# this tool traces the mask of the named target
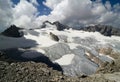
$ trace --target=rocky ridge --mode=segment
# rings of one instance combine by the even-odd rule
[[[82,30],[91,32],[95,32],[95,31],[99,32],[104,35],[106,36],[110,36],[115,35],[116,36],[120,36],[120,29],[119,28],[115,28],[111,26],[105,25],[97,25],[93,26],[90,26],[79,29]]]
[[[50,21],[46,21],[42,23],[44,24],[40,27],[43,28],[45,28],[47,23],[53,25],[54,25],[58,28],[55,28],[60,31],[63,31],[65,29],[71,28],[66,25],[62,24],[58,21],[56,21],[52,23]]]
[[[103,25],[97,24],[99,25],[89,26],[80,28],[82,27],[78,28],[77,27],[76,30],[81,30],[91,32],[95,32],[95,31],[99,32],[104,35],[106,36],[110,36],[115,35],[116,36],[120,36],[120,29],[118,28],[113,27],[108,25]],[[43,28],[47,27],[46,26],[46,23],[53,25],[55,25],[57,28],[57,30],[61,31],[65,29],[69,29],[73,27],[70,27],[66,25],[62,24],[58,21],[56,21],[52,23],[50,21],[46,21],[42,23],[44,24],[40,27]],[[73,28],[74,29],[76,28]]]

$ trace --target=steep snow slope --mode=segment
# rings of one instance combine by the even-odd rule
[[[120,46],[119,48],[120,41],[120,37],[114,36],[108,37],[104,36],[97,32],[88,32],[76,30],[69,29],[69,30],[60,31],[56,30],[56,26],[47,24],[47,28],[30,30],[27,29],[23,30],[25,35],[23,36],[25,37],[17,38],[8,37],[1,35],[0,36],[0,50],[8,49],[13,48],[18,48],[18,50],[23,53],[21,53],[15,54],[17,55],[21,55],[22,57],[30,59],[38,57],[38,55],[36,54],[30,54],[31,51],[42,53],[45,56],[49,57],[50,60],[54,63],[58,63],[62,68],[64,72],[64,74],[69,75],[75,76],[78,75],[86,74],[88,75],[94,73],[98,67],[98,66],[102,66],[102,64],[106,61],[110,62],[111,61],[115,59],[111,57],[110,56],[99,52],[98,50],[102,48],[111,48],[115,50],[116,51],[120,51]],[[51,40],[50,32],[51,32],[57,36],[58,36],[59,40],[60,41],[54,41],[52,38]],[[15,52],[11,53],[14,54],[14,53]]]

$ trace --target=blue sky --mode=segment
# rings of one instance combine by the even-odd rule
[[[117,3],[120,3],[120,0],[102,0],[105,4],[106,1],[110,1],[111,5],[113,5]]]
[[[120,0],[97,0],[99,2],[94,2],[94,0],[0,0],[0,18],[1,16],[0,23],[0,28],[1,26],[3,30],[12,24],[14,24],[20,27],[29,28],[33,28],[31,27],[37,28],[41,26],[43,22],[47,20],[51,22],[59,21],[60,22],[66,25],[73,27],[77,27],[93,25],[100,24],[105,25],[109,25],[114,26],[120,28],[120,22],[119,24],[120,18]],[[106,4],[106,1],[110,1],[108,2]],[[91,2],[92,1],[93,1],[93,3]],[[12,1],[12,3],[10,2]],[[43,3],[44,1],[44,5]]]
[[[51,9],[47,7],[44,5],[43,6],[43,1],[46,1],[44,0],[37,0],[37,1],[39,4],[39,6],[37,6],[38,10],[40,13],[39,15],[48,15],[51,11]],[[105,1],[110,1],[110,2],[112,6],[117,3],[120,3],[120,0],[102,0],[103,3],[107,2]],[[13,0],[11,1],[15,4],[19,3],[20,0]],[[96,0],[91,0],[94,1]],[[29,1],[30,0],[28,0],[28,1]]]
[[[46,1],[44,0],[37,0],[37,1],[39,5],[40,6],[37,6],[39,12],[40,10],[40,14],[38,15],[48,15],[50,13],[51,9],[49,8],[44,5],[43,6],[43,1]],[[13,0],[11,1],[15,4],[19,3],[20,0]],[[28,1],[29,1],[30,0],[28,0]]]

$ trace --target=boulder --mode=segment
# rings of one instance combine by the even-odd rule
[[[51,39],[55,41],[59,41],[59,40],[58,36],[54,34],[51,32],[50,31],[50,35]]]

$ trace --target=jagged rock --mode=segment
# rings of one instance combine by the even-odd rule
[[[48,23],[52,25],[55,25],[57,30],[61,31],[65,29],[66,29],[70,28],[66,25],[61,24],[59,21],[56,21],[52,23],[48,21],[43,22],[43,25],[41,27],[41,28],[45,28],[46,27],[46,23]]]
[[[55,41],[59,41],[59,40],[58,36],[54,34],[51,32],[50,31],[50,35],[51,39]]]
[[[11,25],[10,27],[0,34],[10,37],[22,37],[24,35],[22,31],[19,30],[23,29],[15,26],[16,25]]]
[[[67,26],[66,26],[57,21],[52,23],[54,24],[52,25],[56,25],[57,29],[57,30],[61,31],[69,27]]]
[[[111,26],[103,25],[96,25],[94,26],[90,26],[82,28],[80,29],[82,30],[91,32],[95,32],[95,31],[99,32],[104,35],[107,36],[112,36],[113,35],[120,36],[120,29],[119,28],[115,28]]]

